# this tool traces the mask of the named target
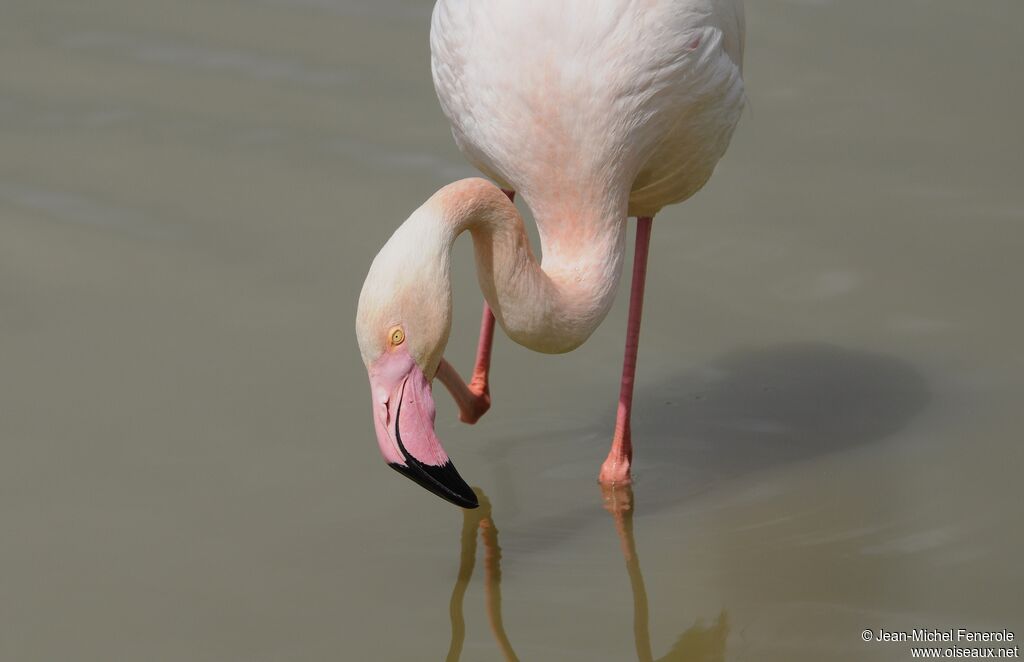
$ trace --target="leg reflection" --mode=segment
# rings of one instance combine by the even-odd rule
[[[636,550],[635,540],[633,532],[633,493],[630,485],[601,485],[601,489],[605,508],[613,517],[621,545],[630,581],[633,597],[634,617],[633,621],[635,646],[638,660],[642,662],[653,662],[649,630],[648,600]]]
[[[633,525],[633,491],[630,485],[601,485],[604,508],[612,515],[620,541],[632,590],[634,614],[634,638],[638,661],[643,662],[723,662],[725,658],[725,646],[729,630],[727,614],[723,609],[715,623],[707,628],[698,623],[680,635],[672,649],[664,656],[654,660],[651,647],[649,627],[648,600],[636,550]]]
[[[451,640],[446,662],[459,662],[465,638],[465,623],[463,611],[464,596],[474,569],[477,547],[477,530],[484,546],[485,590],[488,614],[493,635],[507,662],[519,662],[504,629],[501,611],[500,569],[501,551],[498,542],[498,531],[491,516],[491,503],[481,489],[473,488],[479,502],[479,509],[463,510],[464,521],[461,536],[461,547],[460,566],[450,602]]]
[[[476,551],[476,533],[480,515],[490,512],[490,502],[485,499],[480,501],[480,507],[476,509],[463,509],[464,519],[461,537],[461,547],[460,565],[450,601],[451,639],[448,653],[446,658],[447,662],[459,662],[465,637],[465,622],[463,612],[463,600],[474,568]],[[478,489],[474,489],[479,501],[483,495]]]

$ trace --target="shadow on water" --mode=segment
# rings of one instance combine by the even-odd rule
[[[650,638],[647,594],[638,558],[633,530],[634,497],[631,488],[627,487],[602,488],[604,507],[612,516],[619,538],[633,597],[633,634],[638,662],[722,662],[725,658],[725,648],[729,630],[727,613],[723,610],[714,624],[706,627],[698,623],[686,630],[667,653],[654,660]],[[505,660],[511,662],[518,660],[505,629],[501,609],[501,550],[498,539],[498,530],[493,521],[491,502],[481,489],[474,488],[481,506],[476,510],[463,510],[464,518],[461,539],[460,567],[450,601],[451,641],[446,660],[452,662],[460,660],[465,637],[464,598],[475,567],[478,531],[484,548],[484,574],[486,606],[492,634]]]
[[[637,388],[633,420],[634,478],[644,496],[644,514],[655,513],[683,502],[722,481],[793,462],[797,462],[877,442],[902,430],[926,407],[930,399],[927,382],[918,369],[903,359],[883,354],[815,342],[774,345],[731,351],[703,365],[691,366],[677,376]],[[593,524],[600,512],[590,508],[575,508],[557,515],[542,516],[517,525],[517,547],[537,551],[552,546]],[[497,476],[495,484],[506,512],[516,515],[519,495],[508,458],[522,444],[550,445],[551,438],[509,437],[495,440],[485,453]],[[579,453],[564,453],[567,462],[589,462],[606,451],[614,425],[614,407],[605,402],[586,428],[562,430],[557,435],[599,446],[587,460]],[[554,467],[563,475],[579,476],[590,469],[596,478],[599,459],[590,467]]]
[[[884,439],[906,426],[926,405],[930,397],[925,379],[910,363],[894,357],[820,343],[800,343],[734,351],[707,364],[661,382],[638,389],[633,421],[635,452],[643,471],[676,480],[697,474],[705,476],[737,475],[787,462],[802,460]],[[608,415],[602,421],[603,429],[610,431],[615,421]]]

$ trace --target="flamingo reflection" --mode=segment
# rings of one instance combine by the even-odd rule
[[[648,603],[646,590],[637,554],[633,526],[633,491],[630,485],[610,486],[601,485],[601,490],[605,509],[612,515],[620,541],[633,596],[634,620],[634,641],[639,662],[723,662],[725,658],[725,645],[729,630],[727,614],[723,609],[713,626],[705,627],[698,623],[687,630],[678,638],[674,646],[662,657],[654,659],[650,641]]]
[[[500,570],[501,550],[498,541],[498,531],[491,516],[492,510],[490,501],[480,488],[472,488],[479,502],[479,508],[462,510],[464,517],[461,539],[461,554],[459,571],[450,602],[450,614],[452,635],[446,662],[459,662],[465,637],[465,624],[463,612],[463,599],[473,572],[476,556],[478,530],[484,547],[485,589],[488,616],[493,636],[507,662],[519,662],[504,629],[501,610]]]
[[[723,610],[712,625],[707,626],[697,623],[680,635],[671,649],[663,657],[653,658],[649,629],[648,599],[637,553],[633,528],[633,492],[629,485],[621,486],[601,486],[604,508],[612,515],[621,545],[633,596],[633,625],[636,654],[639,662],[724,662],[726,641],[730,630],[727,613]],[[504,627],[501,609],[501,551],[498,541],[498,530],[493,521],[491,503],[480,488],[472,488],[480,503],[479,509],[463,510],[460,567],[450,601],[451,641],[446,662],[459,662],[466,633],[463,607],[464,597],[473,572],[476,558],[478,532],[484,547],[485,591],[487,612],[492,633],[506,662],[519,662]]]

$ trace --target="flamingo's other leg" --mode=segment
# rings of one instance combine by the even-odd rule
[[[489,374],[495,324],[495,318],[486,300],[483,305],[482,318],[475,365],[472,377],[467,385],[452,365],[443,359],[439,366],[437,376],[450,392],[459,408],[461,421],[472,425],[489,410],[491,400],[489,390]],[[510,201],[514,201],[515,191],[502,189]]]
[[[631,480],[632,443],[630,426],[632,404],[643,302],[648,255],[653,217],[639,217],[637,221],[636,240],[626,338],[625,352],[615,430],[610,451],[600,470],[599,481],[603,484],[628,484]]]

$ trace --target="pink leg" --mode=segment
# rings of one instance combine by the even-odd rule
[[[632,401],[642,313],[646,271],[653,218],[649,217],[637,218],[636,241],[629,309],[625,353],[614,437],[610,451],[601,468],[598,480],[603,484],[629,484],[631,480],[630,472],[632,449],[630,426]]]
[[[476,361],[472,377],[468,386],[451,364],[444,359],[439,366],[437,376],[451,393],[460,410],[460,420],[469,424],[473,424],[488,411],[490,406],[489,373],[495,325],[495,318],[489,306],[485,300],[483,309]],[[514,200],[515,191],[502,189],[510,200]]]
[[[485,397],[489,401],[489,373],[494,332],[496,320],[486,300],[483,305],[480,333],[478,344],[476,360],[472,377],[468,389],[480,397]]]

